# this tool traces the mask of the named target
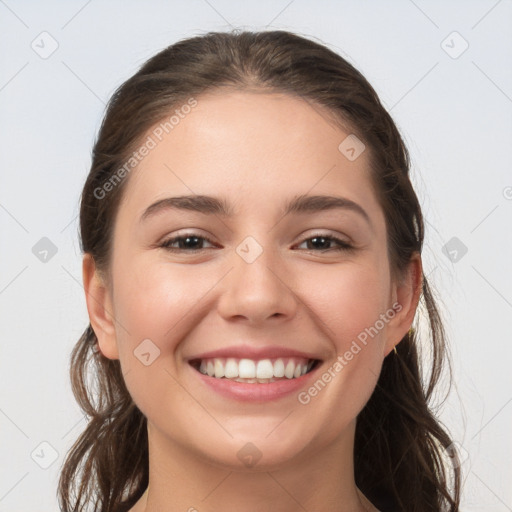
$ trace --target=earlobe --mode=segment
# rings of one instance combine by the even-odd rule
[[[113,317],[112,302],[109,289],[97,269],[92,254],[86,253],[83,258],[83,262],[82,269],[87,308],[90,322],[98,340],[99,349],[104,356],[110,359],[119,359],[116,338],[115,326]]]
[[[415,253],[412,257],[405,274],[401,282],[394,285],[393,295],[394,301],[400,306],[394,310],[399,311],[388,325],[386,345],[384,349],[384,356],[387,356],[402,339],[410,329],[414,318],[421,294],[423,282],[422,263],[420,253]]]

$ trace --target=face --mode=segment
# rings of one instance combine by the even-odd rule
[[[288,95],[226,91],[197,97],[197,105],[164,136],[154,129],[146,134],[156,143],[129,176],[115,222],[109,287],[102,296],[105,307],[115,319],[110,330],[94,318],[100,349],[106,357],[119,358],[128,389],[153,433],[174,449],[194,454],[219,466],[243,469],[252,456],[261,469],[282,467],[337,448],[355,423],[355,419],[373,392],[383,359],[406,332],[414,315],[410,287],[392,282],[387,254],[385,218],[370,182],[368,147],[355,160],[351,151],[338,149],[349,134],[333,124],[321,109]],[[170,199],[192,195],[188,200]],[[90,306],[91,322],[96,314]],[[211,198],[197,201],[197,195]]]

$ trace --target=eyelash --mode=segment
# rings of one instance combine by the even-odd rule
[[[172,252],[199,252],[208,248],[192,249],[182,249],[170,246],[178,241],[190,238],[195,238],[199,240],[204,240],[213,245],[215,244],[211,239],[205,236],[200,236],[193,233],[185,233],[185,234],[165,241],[158,246]],[[348,251],[354,250],[353,246],[347,242],[331,235],[315,234],[303,240],[300,244],[316,238],[320,238],[338,244],[338,248],[321,249],[317,250],[311,249],[304,249],[311,252]]]

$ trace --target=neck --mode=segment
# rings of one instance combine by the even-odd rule
[[[155,512],[163,510],[170,512],[202,512],[252,510],[278,510],[284,512],[296,512],[300,510],[314,510],[318,512],[367,512],[376,510],[355,486],[353,466],[354,422],[345,431],[342,438],[324,446],[321,452],[311,453],[306,450],[291,461],[266,467],[258,464],[253,468],[244,470],[223,466],[217,461],[211,461],[187,448],[174,442],[154,427],[148,429],[149,453],[149,484],[146,492],[132,512]]]

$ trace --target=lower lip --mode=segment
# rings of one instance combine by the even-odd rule
[[[274,382],[258,384],[259,383],[242,383],[230,379],[209,377],[191,367],[192,371],[208,386],[219,394],[228,398],[240,401],[261,402],[276,400],[297,392],[305,386],[318,369],[318,366],[310,372],[297,378],[279,380]]]

